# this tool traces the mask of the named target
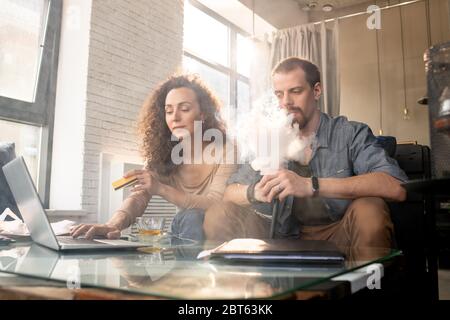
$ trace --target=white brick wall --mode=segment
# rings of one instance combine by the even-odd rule
[[[157,84],[178,69],[181,65],[183,24],[183,0],[93,0],[91,19],[85,128],[82,194],[82,208],[89,213],[86,221],[97,221],[99,184],[100,152],[136,157],[139,153],[136,132],[136,121],[142,103],[150,90]]]

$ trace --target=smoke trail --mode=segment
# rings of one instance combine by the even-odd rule
[[[286,111],[280,108],[277,100],[271,92],[255,102],[253,108],[248,108],[230,116],[230,114],[226,117],[229,121],[228,128],[228,136],[234,138],[240,151],[240,163],[250,162],[254,170],[260,170],[262,175],[272,173],[282,168],[284,168],[289,160],[297,161],[301,163],[306,163],[306,148],[311,145],[315,138],[314,135],[307,137],[302,136],[297,123],[293,123],[293,116],[286,113]]]

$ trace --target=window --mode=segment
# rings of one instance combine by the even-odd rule
[[[184,27],[184,41],[183,45],[185,49],[206,60],[218,63],[224,66],[229,66],[229,28],[225,25],[213,18],[209,16],[189,3],[186,3]]]
[[[45,206],[48,207],[49,193],[49,181],[51,153],[51,139],[53,132],[54,107],[56,86],[56,75],[62,8],[62,0],[3,0],[0,10],[0,71],[0,140],[15,143],[17,156],[24,156]]]
[[[250,69],[252,53],[253,47],[248,37],[245,37],[240,34],[237,34],[237,72],[247,77],[251,76],[250,75]]]
[[[244,111],[251,111],[249,110],[250,102],[250,87],[248,83],[238,80],[237,89],[237,98],[238,96],[237,107],[238,109]]]
[[[41,129],[40,127],[8,121],[0,120],[0,141],[13,141],[15,144],[15,151],[17,155],[23,156],[35,184],[38,184],[38,167],[40,143]]]
[[[48,10],[48,1],[37,0],[21,1],[5,0],[0,8],[0,42],[2,45],[0,48],[0,71],[0,95],[33,103],[35,94],[35,88],[41,50],[40,45],[43,33],[43,28],[45,24],[46,13]]]
[[[195,0],[185,2],[184,35],[184,50],[183,67],[187,72],[199,74],[202,78],[215,92],[225,107],[238,108],[248,108],[250,93],[249,78],[249,69],[250,63],[248,53],[249,46],[246,33],[228,21],[219,16]]]
[[[195,59],[191,58],[187,56],[183,56],[183,64],[186,70],[191,73],[195,73],[201,75],[204,80],[207,81],[208,85],[215,89],[215,93],[221,100],[224,105],[229,105],[229,91],[229,77],[224,73],[208,66],[208,65],[202,63]]]

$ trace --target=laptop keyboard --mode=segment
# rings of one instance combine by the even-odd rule
[[[60,243],[65,244],[102,244],[102,243],[97,241],[84,239],[85,238],[77,238],[75,239],[70,236],[58,236],[57,238]]]

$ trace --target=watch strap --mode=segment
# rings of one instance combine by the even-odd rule
[[[316,176],[312,176],[311,178],[312,184],[313,196],[317,196],[319,192],[319,182],[317,177]]]
[[[247,199],[250,204],[254,204],[259,202],[255,197],[254,195],[255,191],[255,187],[258,182],[253,182],[255,183],[250,184],[247,189]]]

